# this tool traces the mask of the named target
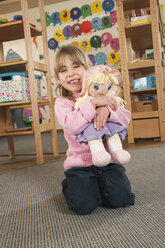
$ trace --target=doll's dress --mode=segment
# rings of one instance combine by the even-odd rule
[[[110,122],[107,121],[105,125],[102,130],[97,130],[95,127],[93,122],[88,125],[82,132],[76,135],[75,141],[81,143],[86,142],[97,139],[102,139],[104,140],[111,137],[115,134],[118,133],[121,140],[122,141],[124,140],[127,134],[127,132],[128,128],[120,125],[116,123]]]

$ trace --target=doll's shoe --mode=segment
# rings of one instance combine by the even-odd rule
[[[118,164],[125,164],[129,162],[131,157],[131,155],[126,151],[122,149],[120,150],[118,150],[114,152],[111,152],[111,156],[112,156],[114,162]]]
[[[105,166],[109,164],[111,159],[111,155],[106,151],[102,150],[101,151],[97,151],[99,152],[93,154],[92,157],[92,161],[95,166],[101,167]]]

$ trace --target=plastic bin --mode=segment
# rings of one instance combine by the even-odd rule
[[[30,89],[29,85],[28,74],[24,72],[10,72],[12,73],[8,73],[0,74],[0,102],[20,101],[25,101],[30,99]],[[38,75],[35,75],[37,91],[37,98],[40,99],[41,99],[41,81],[42,77]]]

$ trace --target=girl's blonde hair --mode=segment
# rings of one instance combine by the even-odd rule
[[[109,79],[111,82],[111,88],[107,93],[106,95],[109,95],[110,93],[114,94],[117,101],[118,105],[125,105],[125,101],[121,98],[117,96],[116,95],[116,87],[114,87],[119,85],[119,84],[118,80],[110,72],[108,73],[103,72],[99,72],[95,74],[89,77],[88,77],[86,82],[84,95],[82,97],[78,98],[75,104],[75,109],[77,109],[87,98],[89,94],[89,89],[91,85],[91,83],[96,82],[98,83],[96,84],[105,84]]]
[[[90,61],[88,57],[84,52],[83,50],[82,50],[78,47],[74,45],[68,44],[70,45],[66,45],[59,48],[56,54],[55,59],[55,65],[54,69],[55,73],[55,78],[57,82],[57,87],[56,85],[55,91],[56,95],[58,95],[70,98],[72,96],[71,92],[70,92],[63,87],[60,83],[58,75],[60,71],[61,66],[62,66],[66,56],[68,56],[73,62],[74,63],[81,65],[83,65],[86,71],[90,66]]]

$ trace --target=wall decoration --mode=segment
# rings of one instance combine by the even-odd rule
[[[51,23],[50,14],[49,16],[48,12],[45,12],[45,16],[46,26],[47,28]]]
[[[83,40],[79,43],[79,47],[86,52],[88,52],[90,49],[91,45],[89,40],[85,39]]]
[[[48,44],[48,48],[52,50],[56,51],[56,49],[59,45],[58,40],[57,42],[54,38],[50,38],[52,39],[49,39]]]
[[[65,9],[61,11],[59,16],[61,21],[64,22],[64,23],[69,21],[70,19],[70,15],[71,15],[69,10]]]
[[[59,12],[55,12],[51,15],[50,19],[53,24],[54,25],[61,24],[61,21],[59,15],[61,14]]]
[[[75,41],[70,44],[72,44],[79,47],[79,42]]]
[[[92,30],[92,23],[89,21],[84,21],[83,23],[82,21],[81,27],[81,31],[85,34],[90,33]]]
[[[93,17],[91,21],[93,30],[95,33],[96,31],[101,29],[102,23],[101,19],[98,17],[94,17],[94,19]]]
[[[114,51],[110,53],[109,53],[107,58],[109,62],[113,65],[119,62],[120,60],[120,54],[118,52],[114,52]]]
[[[96,63],[97,64],[106,64],[107,57],[105,53],[104,52],[100,52],[98,53],[97,53],[95,57]]]
[[[113,0],[104,0],[102,4],[103,10],[104,8],[105,13],[110,12],[111,12],[115,5]]]
[[[64,36],[68,39],[71,37],[73,37],[72,28],[72,26],[68,25],[65,27],[64,26],[63,32]]]
[[[23,60],[23,58],[17,53],[10,48],[7,52],[6,59],[6,61],[12,61],[19,60]]]
[[[95,57],[96,56],[92,54],[88,54],[88,56],[90,60],[91,61],[93,66],[96,64]]]
[[[50,14],[49,16],[48,12],[45,12],[45,16],[46,26],[47,28],[51,23]],[[36,22],[41,22],[40,18],[36,20],[38,21]]]
[[[78,22],[81,15],[81,10],[79,8],[75,7],[76,8],[72,8],[71,11],[71,17],[72,21],[77,20]]]
[[[79,23],[77,23],[73,25],[72,28],[72,32],[74,37],[76,37],[80,35],[81,35],[82,31],[81,30],[81,24]]]
[[[110,16],[112,19],[113,24],[116,24],[117,22],[117,12],[118,11],[114,10],[110,13]]]
[[[92,15],[91,6],[87,4],[86,4],[82,6],[81,9],[81,14],[83,18],[87,17]]]
[[[102,28],[104,29],[112,27],[112,18],[109,16],[106,16],[102,17],[101,21],[102,19]]]
[[[117,38],[113,38],[115,39],[112,39],[110,44],[111,48],[115,51],[118,51],[119,49],[119,39]]]
[[[109,44],[110,44],[110,43],[112,40],[112,35],[110,33],[106,32],[101,35],[102,44],[105,46]]]
[[[90,40],[90,43],[92,47],[96,48],[96,49],[100,47],[101,49],[101,38],[98,36],[97,35],[93,36]]]
[[[94,1],[91,5],[92,13],[95,14],[101,14],[99,13],[103,10],[102,7],[102,2],[100,1]]]
[[[63,34],[63,30],[59,29],[55,31],[54,34],[54,39],[57,41],[61,41],[65,39],[65,36]]]
[[[35,45],[38,50],[38,48],[37,37],[35,35],[33,38],[33,42]]]

